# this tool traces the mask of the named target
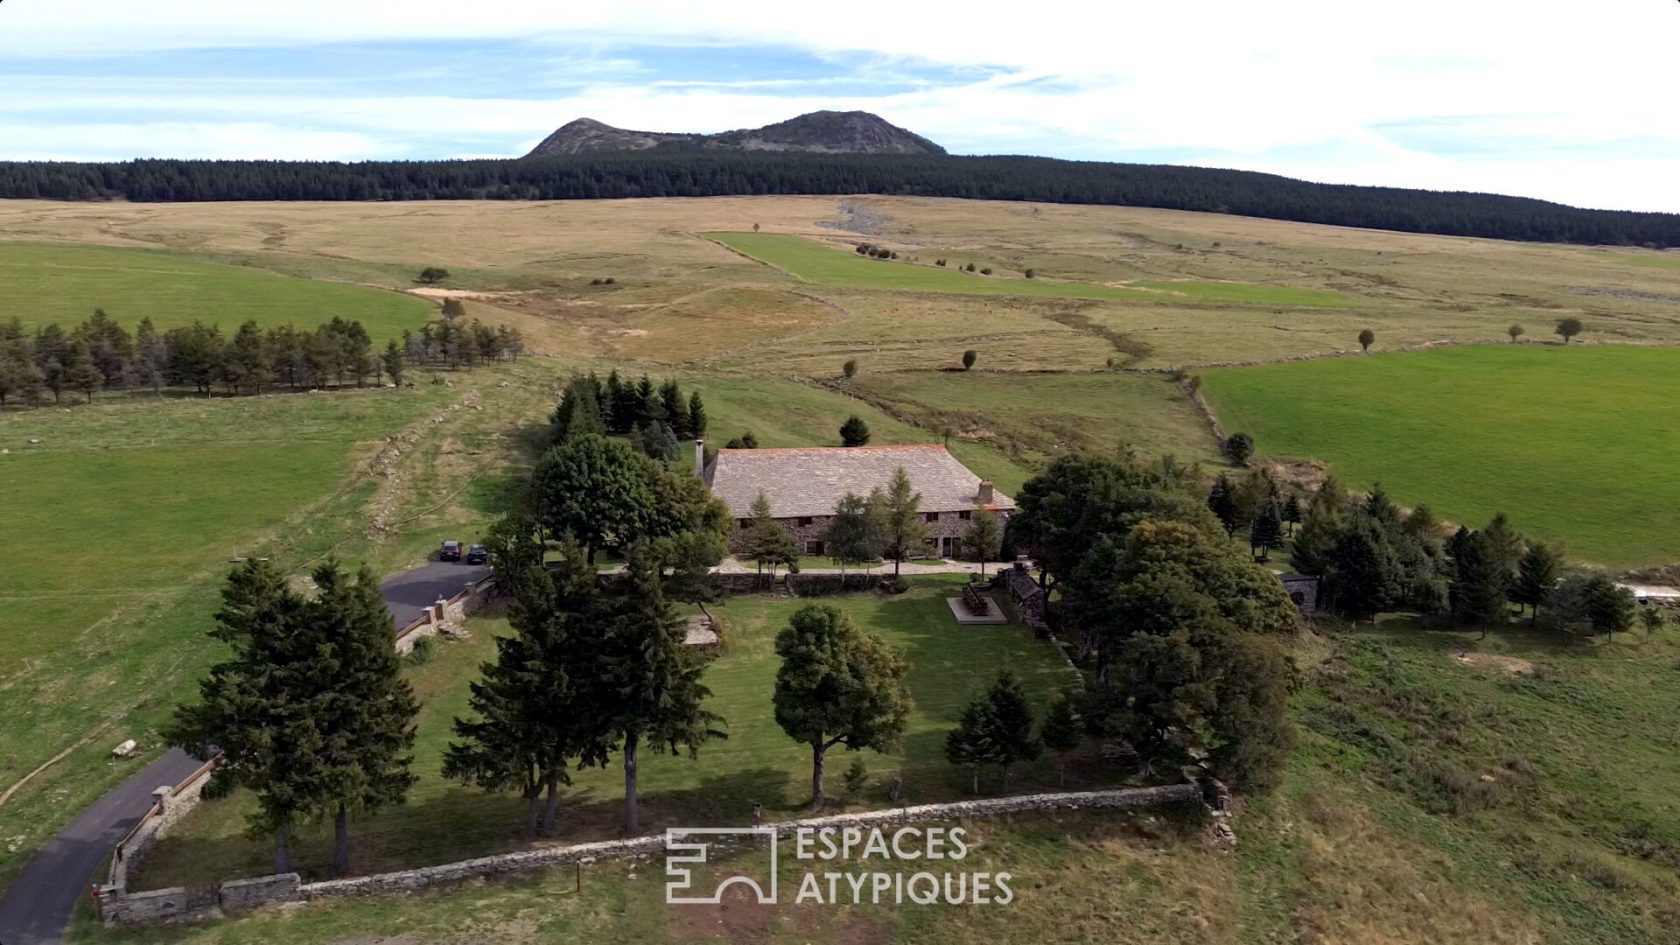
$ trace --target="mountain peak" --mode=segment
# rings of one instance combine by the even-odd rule
[[[870,112],[820,110],[760,128],[705,134],[634,131],[621,129],[590,118],[578,118],[560,127],[535,147],[526,157],[651,150],[697,150],[792,151],[820,153],[945,155],[945,150],[934,142],[899,127]]]

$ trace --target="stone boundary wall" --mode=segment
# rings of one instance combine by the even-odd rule
[[[494,595],[496,584],[495,577],[491,576],[469,586],[445,601],[426,608],[421,617],[396,632],[394,646],[399,654],[409,653],[417,640],[438,635],[447,627],[458,626],[470,615],[482,609]]]
[[[781,837],[809,828],[864,828],[922,822],[992,817],[1015,813],[1067,809],[1134,809],[1202,801],[1203,786],[1189,782],[1172,785],[1104,791],[1051,793],[923,805],[777,822],[763,825]],[[521,851],[419,869],[306,884],[300,890],[304,898],[349,897],[415,890],[468,879],[536,870],[574,863],[651,856],[665,850],[664,835]]]
[[[153,807],[144,815],[114,849],[105,889],[113,889],[119,897],[126,891],[128,871],[144,857],[154,843],[196,806],[215,762],[211,759],[171,789],[167,795],[154,801]]]
[[[101,914],[107,925],[129,925],[203,919],[266,905],[324,898],[356,897],[418,890],[467,880],[541,870],[568,864],[657,856],[666,849],[666,836],[657,835],[520,851],[410,870],[302,884],[295,873],[228,881],[214,887],[178,887],[118,897],[107,903]],[[916,823],[986,818],[1021,813],[1055,810],[1108,809],[1120,810],[1205,802],[1209,792],[1201,783],[1189,782],[1171,785],[1101,791],[1049,793],[921,805],[775,822],[763,825],[783,838],[803,829],[864,829]]]

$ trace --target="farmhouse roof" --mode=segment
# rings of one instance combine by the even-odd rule
[[[920,510],[927,512],[971,510],[979,503],[982,481],[940,445],[720,450],[706,472],[707,482],[736,518],[748,518],[757,495],[763,491],[776,518],[831,515],[841,497],[848,492],[866,496],[875,487],[886,488],[899,467],[904,468],[915,491],[921,494]],[[1016,508],[1012,499],[994,490],[988,508],[1001,511]]]

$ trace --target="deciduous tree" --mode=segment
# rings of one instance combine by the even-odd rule
[[[776,638],[776,651],[782,662],[776,678],[773,700],[776,721],[791,738],[810,746],[812,754],[812,807],[820,809],[824,802],[824,776],[826,752],[837,744],[852,750],[892,751],[906,727],[912,702],[903,681],[908,668],[899,652],[873,635],[858,631],[846,615],[834,607],[808,606],[797,611]]]
[[[1556,324],[1555,333],[1564,339],[1566,346],[1572,338],[1580,334],[1583,330],[1583,324],[1579,318],[1571,316],[1560,319]]]

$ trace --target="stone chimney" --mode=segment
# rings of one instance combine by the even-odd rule
[[[694,441],[695,457],[695,474],[698,478],[705,479],[705,450],[704,446],[705,442],[703,438],[696,438]]]
[[[977,500],[979,505],[988,506],[994,502],[994,487],[992,482],[988,480],[982,480],[979,485],[978,495]]]

